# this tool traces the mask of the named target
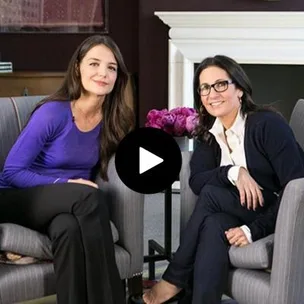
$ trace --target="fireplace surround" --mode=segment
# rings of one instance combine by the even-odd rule
[[[241,64],[278,65],[304,65],[304,12],[163,12],[159,11],[154,13],[169,27],[169,46],[168,63],[169,79],[168,88],[169,92],[168,105],[169,109],[179,106],[193,106],[193,94],[192,81],[194,73],[194,64],[200,62],[204,57],[222,54],[232,57]]]

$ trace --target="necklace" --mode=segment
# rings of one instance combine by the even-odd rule
[[[89,118],[87,114],[80,108],[76,106],[76,102],[73,102],[72,105],[72,112],[73,116],[72,118],[73,122],[78,118],[79,120],[80,114],[79,116],[77,112],[79,112],[81,115],[84,121],[88,121],[90,123],[96,123],[100,121],[101,121],[101,112],[96,110],[94,115]],[[97,118],[99,119],[96,119]]]

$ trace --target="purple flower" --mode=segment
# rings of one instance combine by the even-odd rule
[[[150,111],[149,111],[147,115],[147,119],[149,123],[150,122],[156,119],[156,117],[160,116],[160,111],[154,109]]]
[[[162,118],[162,121],[163,125],[167,127],[169,126],[173,126],[176,119],[176,115],[169,112],[167,114],[166,112]]]
[[[192,108],[184,107],[177,107],[169,111],[166,109],[158,110],[154,109],[148,112],[147,116],[147,120],[145,126],[150,127],[161,129],[173,136],[186,136],[191,137],[193,136],[193,132],[198,122],[198,115],[196,110]]]
[[[181,114],[182,108],[180,107],[176,107],[178,108],[171,109],[170,112],[172,114],[177,115],[182,114],[182,112]]]
[[[183,136],[186,130],[186,117],[180,114],[178,115],[177,116],[174,125],[174,135],[177,136]]]
[[[186,118],[186,127],[187,133],[188,131],[190,135],[193,135],[193,133],[195,129],[198,124],[199,120],[198,115],[196,112],[195,114],[191,115]]]
[[[162,129],[164,125],[163,125],[162,121],[162,117],[166,110],[159,111],[157,110],[151,110],[147,115],[147,121],[145,125],[147,127],[152,127]]]
[[[184,107],[186,108],[181,108],[181,114],[186,116],[187,117],[192,115],[196,113],[196,110],[192,108],[188,108]]]

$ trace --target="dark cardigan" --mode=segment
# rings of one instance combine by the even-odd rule
[[[247,168],[252,177],[263,189],[264,199],[266,193],[281,193],[288,182],[294,179],[304,177],[304,153],[298,144],[291,129],[283,117],[274,112],[268,111],[261,111],[247,115],[245,130],[244,146],[246,158]],[[199,143],[194,152],[190,164],[191,173],[190,175],[189,184],[193,192],[198,195],[204,186],[208,184],[211,185],[229,187],[232,185],[228,179],[228,171],[233,165],[224,166],[220,166],[221,158],[221,150],[213,135],[210,143],[203,142]],[[279,203],[277,199],[271,203],[271,206],[252,223],[248,227],[250,228],[253,240],[263,237],[273,232]]]

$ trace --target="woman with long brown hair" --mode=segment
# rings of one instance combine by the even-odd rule
[[[134,117],[132,109],[126,104],[124,93],[127,82],[127,70],[118,47],[110,37],[96,35],[88,38],[80,44],[71,58],[66,75],[62,85],[57,92],[40,102],[33,112],[28,122],[9,153],[0,177],[0,222],[8,222],[18,224],[47,234],[52,242],[57,291],[57,300],[59,304],[93,304],[97,303],[120,304],[124,302],[124,293],[115,260],[113,243],[107,207],[110,198],[94,181],[96,174],[100,174],[103,179],[107,180],[107,169],[109,161],[120,141],[134,127]]]

